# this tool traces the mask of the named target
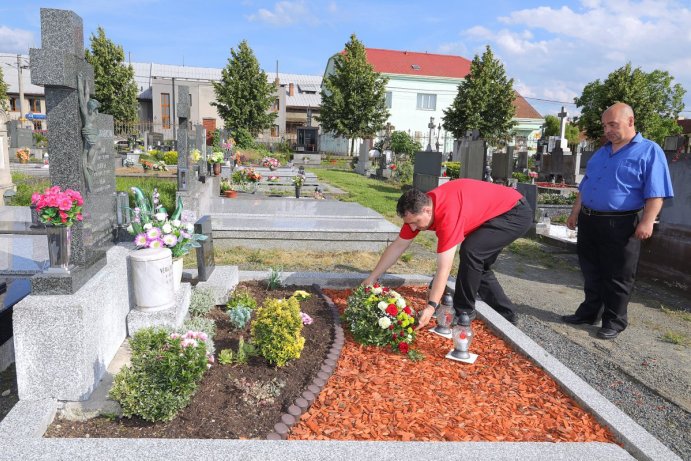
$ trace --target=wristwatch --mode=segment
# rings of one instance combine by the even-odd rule
[[[435,309],[438,307],[438,303],[431,300],[430,300],[426,303],[430,306]]]

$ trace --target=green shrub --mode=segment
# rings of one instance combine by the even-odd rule
[[[232,308],[228,311],[228,314],[230,322],[236,329],[244,329],[250,319],[251,315],[251,309],[245,306],[240,305]]]
[[[207,368],[208,361],[204,334],[190,331],[187,335],[171,334],[161,328],[149,328],[138,331],[130,341],[132,352],[131,365],[122,369],[115,378],[110,396],[121,405],[125,417],[137,415],[148,421],[168,421],[174,418],[177,413],[188,404]]]
[[[281,268],[277,268],[271,267],[269,273],[267,280],[267,290],[274,290],[279,288],[282,286],[281,273]]]
[[[574,191],[569,196],[565,196],[561,194],[543,193],[538,195],[537,204],[555,205],[571,205],[575,202],[577,195]]]
[[[191,317],[205,316],[215,305],[215,297],[212,290],[199,288],[194,290],[191,297],[189,308],[189,312]]]
[[[460,175],[460,162],[444,162],[443,164],[446,168],[446,172],[448,177],[453,180],[454,179],[459,179]]]
[[[142,159],[151,161],[152,160],[162,160],[163,158],[163,152],[159,150],[151,150],[146,153],[140,155],[139,159],[142,160]]]
[[[230,309],[237,306],[243,306],[248,308],[252,310],[256,309],[257,305],[256,301],[253,297],[250,292],[244,289],[236,289],[231,295],[226,305],[227,309]]]
[[[518,182],[525,183],[529,183],[530,179],[527,173],[517,172],[513,172],[512,174],[512,178],[517,179]]]
[[[164,153],[163,154],[162,159],[166,164],[167,165],[177,165],[178,161],[178,152],[176,151],[169,151]]]
[[[304,347],[305,340],[301,333],[303,327],[299,302],[294,298],[281,300],[268,298],[257,312],[251,327],[252,343],[256,346],[260,354],[269,362],[278,366],[284,366],[289,360],[299,358],[301,352]]]
[[[218,356],[218,360],[219,364],[223,365],[227,365],[233,363],[234,357],[234,352],[230,349],[222,349]]]
[[[43,193],[47,188],[51,187],[50,180],[48,179],[36,176],[31,176],[23,173],[11,172],[12,181],[16,186],[16,193],[7,204],[13,206],[30,206],[31,202],[32,193],[39,192]]]
[[[134,196],[129,193],[130,187],[134,186],[139,188],[143,192],[145,196],[150,197],[155,187],[160,195],[159,199],[168,212],[171,213],[175,210],[176,202],[177,182],[175,178],[138,177],[126,177],[116,177],[116,189],[119,191],[126,191],[130,196],[130,207],[135,208]]]
[[[216,334],[216,325],[213,319],[201,317],[192,317],[184,322],[181,328],[176,332],[180,333],[184,333],[188,331],[200,331],[206,333],[209,339],[207,341],[207,352],[212,355],[215,351],[213,340]]]
[[[236,147],[242,149],[248,149],[255,148],[255,140],[250,131],[244,128],[238,128],[233,135],[236,143]]]
[[[412,161],[405,160],[398,163],[397,168],[399,182],[402,184],[412,184],[413,180],[413,175],[414,169]]]

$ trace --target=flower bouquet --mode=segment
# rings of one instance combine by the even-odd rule
[[[152,164],[152,170],[155,171],[168,171],[166,163],[163,161],[157,161]]]
[[[30,157],[30,149],[28,148],[21,148],[16,151],[16,156],[20,163],[27,163]]]
[[[264,157],[262,160],[262,166],[269,168],[270,170],[274,170],[278,168],[280,164],[278,160],[276,158],[270,157]]]
[[[190,153],[190,157],[193,163],[197,163],[201,158],[201,152],[200,150],[195,148]]]
[[[292,179],[293,184],[298,188],[302,187],[306,179],[304,174],[296,174]]]
[[[219,164],[223,162],[224,156],[223,152],[219,151],[216,151],[209,155],[207,159],[208,163],[214,164],[218,163]]]
[[[248,168],[243,171],[248,182],[255,183],[259,182],[261,180],[262,176],[253,169],[255,168]]]
[[[147,171],[153,168],[153,163],[145,160],[141,160],[140,162],[142,166],[144,171]]]
[[[131,223],[126,230],[131,234],[135,235],[134,242],[138,249],[149,248],[171,248],[173,258],[181,257],[188,253],[191,248],[196,248],[201,246],[198,241],[207,240],[205,235],[194,233],[194,224],[190,222],[183,222],[180,218],[182,211],[182,202],[180,197],[175,212],[169,217],[165,208],[160,204],[158,191],[154,189],[150,204],[140,189],[132,186],[131,190],[135,197],[136,207],[131,210]]]
[[[344,318],[357,342],[368,345],[383,346],[391,346],[395,351],[408,355],[412,358],[418,354],[409,347],[415,340],[416,333],[413,327],[415,322],[414,311],[408,306],[406,301],[398,292],[376,284],[372,286],[358,286],[347,300],[347,306],[344,313]]]
[[[268,182],[277,182],[281,179],[279,177],[274,175],[270,175],[267,179]]]
[[[43,194],[38,193],[34,193],[31,198],[31,204],[35,206],[38,214],[39,219],[42,223],[56,226],[71,227],[74,223],[83,219],[81,211],[82,211],[83,199],[80,193],[71,189],[61,190],[59,186],[54,186],[45,190]]]

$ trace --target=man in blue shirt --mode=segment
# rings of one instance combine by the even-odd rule
[[[654,221],[661,210],[664,198],[674,197],[666,158],[660,146],[635,131],[633,110],[625,103],[615,103],[602,114],[603,131],[609,142],[596,151],[587,164],[586,173],[579,186],[579,193],[566,224],[572,230],[578,225],[577,251],[584,280],[585,299],[574,314],[561,317],[564,322],[573,324],[596,323],[601,315],[602,325],[596,335],[602,339],[613,339],[627,327],[627,306],[634,283],[642,240],[652,237]]]

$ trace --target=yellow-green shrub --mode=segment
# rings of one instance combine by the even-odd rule
[[[252,343],[258,348],[259,352],[267,361],[278,366],[284,366],[289,360],[299,358],[301,352],[304,347],[305,340],[301,333],[303,325],[301,319],[299,302],[294,298],[280,300],[271,298],[265,300],[264,304],[256,312],[256,317],[251,326]]]
[[[163,157],[162,159],[166,164],[167,165],[177,165],[178,161],[178,152],[176,151],[170,151],[163,153]]]

